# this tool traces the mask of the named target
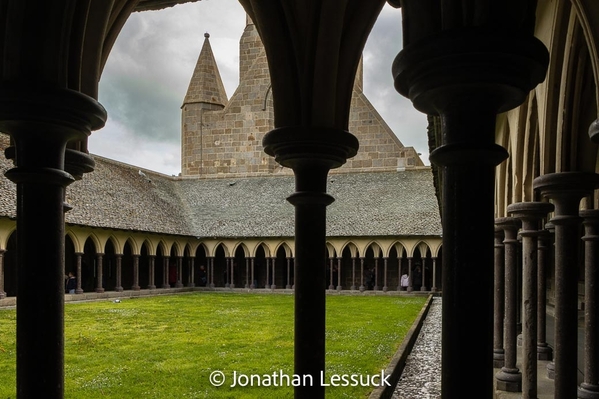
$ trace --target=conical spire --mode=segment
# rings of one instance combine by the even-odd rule
[[[199,103],[206,103],[226,106],[228,101],[226,93],[211,47],[209,40],[210,35],[205,33],[205,40],[199,56],[184,100],[184,104]]]

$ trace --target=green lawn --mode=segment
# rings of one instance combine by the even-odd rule
[[[279,377],[281,373],[293,377],[293,295],[274,295],[195,292],[197,293],[123,300],[120,304],[107,301],[66,305],[65,310],[65,397],[74,399],[97,398],[169,398],[284,398],[293,396],[293,387]],[[355,374],[364,375],[381,374],[427,299],[419,297],[367,296],[327,296],[326,375],[327,380],[333,374]],[[15,398],[15,310],[0,310],[0,399]],[[270,380],[272,385],[286,385],[275,387],[240,386],[230,387],[234,372],[245,374],[277,375]],[[367,396],[371,389],[366,387],[332,387],[326,387],[329,398],[358,398]],[[209,381],[210,373],[221,370],[227,379],[221,387],[213,387]],[[259,381],[267,383],[267,379],[263,377]]]

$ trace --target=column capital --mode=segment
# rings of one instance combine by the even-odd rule
[[[519,219],[522,223],[522,229],[520,232],[520,236],[534,236],[538,234],[540,220],[550,212],[554,210],[554,205],[547,202],[521,202],[510,204],[507,208],[507,212],[513,217]]]
[[[552,199],[555,206],[555,217],[551,219],[552,224],[565,223],[569,220],[578,220],[579,216],[579,205],[582,198],[591,194],[595,189],[599,187],[599,174],[591,172],[561,172],[543,175],[538,177],[533,180],[533,188],[546,198]]]

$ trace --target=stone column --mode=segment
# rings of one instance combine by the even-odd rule
[[[4,260],[3,255],[4,257],[5,250],[0,250],[0,299],[2,299],[6,298],[5,286],[4,279]],[[77,275],[78,281],[80,280],[79,274]]]
[[[387,279],[388,257],[384,257],[383,259],[384,263],[384,268],[383,291],[386,292],[388,291],[387,283]]]
[[[169,279],[170,266],[169,261],[170,257],[168,256],[164,256],[163,259],[163,277],[162,288],[170,288]]]
[[[122,282],[122,255],[120,254],[115,254],[116,270],[116,282],[115,291],[117,292],[121,292],[123,291]]]
[[[195,287],[195,258],[193,257],[189,257],[188,260],[188,274],[189,272],[188,281],[188,287]]]
[[[76,259],[76,274],[77,284],[75,292],[76,294],[80,294],[83,293],[82,284],[82,257],[83,253],[77,252],[75,253]],[[2,287],[0,287],[0,297],[1,295]],[[1,274],[1,269],[0,272]],[[2,278],[1,276],[0,279]]]
[[[517,296],[518,285],[517,284],[517,259],[518,255],[517,248],[518,243],[517,234],[520,225],[520,221],[514,218],[508,217],[495,219],[495,225],[504,231],[504,243],[505,271],[504,286],[505,290],[504,305],[504,365],[496,375],[496,381],[497,389],[512,392],[521,392],[522,376],[516,365],[517,359],[517,309],[518,305]]]
[[[290,277],[291,279],[291,268],[290,270],[291,257],[287,257],[287,280],[286,289],[291,289],[291,286],[292,288]]]
[[[375,279],[373,291],[378,291],[380,288],[378,282],[379,284],[378,273],[378,264],[379,258],[378,256],[374,258],[375,266]]]
[[[182,274],[183,276],[182,269],[182,263],[183,259],[182,256],[178,256],[177,259],[177,265],[176,263],[177,271],[177,280],[175,286],[178,288],[184,287],[182,280]]]
[[[97,271],[96,276],[97,274],[97,279],[96,292],[98,293],[102,293],[105,291],[103,285],[103,253],[97,253]]]
[[[355,275],[356,263],[355,265],[356,258],[352,256],[352,283],[350,289],[351,290],[353,291],[356,290],[356,284]]]
[[[272,273],[272,283],[270,287],[272,290],[276,289],[276,259],[274,256],[272,259],[271,257]]]
[[[552,200],[555,207],[554,217],[550,220],[555,227],[555,279],[556,283],[555,310],[555,341],[554,354],[555,376],[555,398],[575,398],[578,391],[577,372],[578,294],[578,279],[577,275],[581,220],[579,213],[579,206],[582,198],[591,194],[599,185],[599,174],[587,172],[563,172],[540,176],[534,179],[533,184],[534,189],[540,192],[543,196]]]
[[[141,288],[139,284],[139,256],[141,255],[134,254],[132,255],[133,259],[133,281],[132,290],[137,291],[139,291]]]
[[[270,278],[270,259],[269,257],[265,257],[266,271],[266,275],[265,288],[268,289],[270,288],[270,282],[269,284]]]
[[[330,290],[334,290],[335,288],[334,282],[333,279],[333,269],[334,265],[333,264],[334,259],[335,258],[331,257],[329,259],[329,284],[328,289]]]
[[[364,257],[360,257],[360,279],[361,281],[359,289],[362,293],[365,289],[364,284],[364,262],[365,258]]]
[[[226,257],[225,260],[225,268],[224,266],[225,274],[224,272],[225,279],[224,286],[227,288],[231,287],[230,286],[230,258]]]
[[[155,280],[155,256],[153,255],[149,255],[149,266],[148,264],[149,272],[149,282],[148,289],[152,290],[156,289]]]
[[[537,244],[540,222],[554,208],[552,204],[545,202],[522,202],[512,204],[507,207],[507,212],[522,222],[522,229],[520,233],[522,240],[522,296],[523,300],[522,313],[522,399],[537,399],[537,310],[538,271]]]
[[[210,267],[209,265],[210,275],[210,287],[213,288],[215,287],[214,278],[214,257],[209,257],[208,259],[207,257]]]
[[[230,288],[235,288],[234,277],[235,277],[234,270],[235,262],[235,258],[231,258],[230,261]]]
[[[337,267],[338,272],[337,277],[337,288],[336,286],[337,291],[343,290],[342,289],[341,281],[342,269],[341,271],[342,265],[342,259],[343,258],[339,257],[337,259],[338,262]]]
[[[420,287],[416,287],[420,289],[420,291],[427,291],[427,289],[425,281],[426,277],[426,258],[421,258],[422,264],[422,286]]]
[[[255,264],[255,259],[253,256],[251,259],[251,282],[250,287],[251,289],[255,289],[256,288],[255,279],[255,268],[254,270]]]
[[[408,278],[409,284],[408,282],[407,292],[411,292],[413,291],[412,280],[412,257],[408,257]]]
[[[412,101],[417,110],[440,117],[441,139],[435,141],[438,146],[430,153],[430,161],[440,168],[441,176],[443,239],[443,323],[442,390],[444,399],[463,398],[466,391],[481,399],[494,397],[492,375],[493,323],[493,257],[495,170],[497,165],[507,158],[507,151],[495,143],[496,115],[519,106],[535,86],[544,80],[549,60],[547,49],[533,36],[536,1],[524,0],[499,17],[494,2],[468,2],[452,0],[438,2],[402,2],[403,48],[392,65],[396,89]],[[476,350],[470,350],[472,335],[477,337]]]
[[[294,373],[298,375],[310,375],[317,381],[325,367],[326,265],[326,208],[335,199],[326,193],[328,173],[330,169],[339,167],[357,153],[358,143],[357,139],[347,131],[333,127],[319,127],[302,125],[281,127],[266,134],[263,140],[265,152],[273,156],[281,165],[293,168],[295,179],[295,192],[287,199],[295,208],[295,300]],[[311,387],[295,387],[295,398],[324,398],[324,386],[316,384]]]
[[[433,266],[432,273],[433,273],[432,280],[432,284],[431,291],[435,292],[439,290],[438,289],[436,283],[436,278],[437,274],[436,265],[437,258],[433,256],[432,261]]]
[[[585,251],[585,326],[584,348],[585,350],[584,367],[584,380],[580,385],[578,392],[578,398],[587,399],[595,399],[599,398],[599,270],[599,209],[580,211],[580,215],[583,219],[583,223],[585,227],[585,235],[583,236]]]
[[[246,277],[245,288],[248,289],[250,288],[250,274],[249,265],[250,259],[246,257]]]
[[[494,246],[495,250],[494,267],[494,339],[493,360],[494,368],[500,368],[504,366],[504,331],[505,287],[505,267],[504,246],[503,242],[504,238],[504,233],[502,227],[496,226],[495,231],[495,242]]]
[[[547,230],[549,223],[546,223],[545,230],[539,231],[538,242],[538,269],[537,273],[538,287],[537,293],[538,297],[537,324],[537,360],[551,360],[553,356],[553,351],[546,341],[546,300],[547,288],[546,284],[547,278],[547,269],[548,269],[552,250],[551,233]]]

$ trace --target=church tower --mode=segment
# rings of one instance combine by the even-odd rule
[[[245,29],[240,40],[239,59],[239,86],[228,101],[209,42],[207,33],[182,109],[182,177],[231,178],[292,174],[291,170],[279,165],[263,151],[262,140],[265,134],[274,128],[274,116],[269,72],[266,54],[258,33],[251,19],[247,16]],[[404,146],[385,122],[363,93],[363,65],[360,61],[355,81],[350,114],[349,131],[359,139],[360,147],[357,155],[340,168],[332,170],[331,173],[394,171],[413,167],[424,166],[414,148]]]
[[[216,111],[224,109],[228,102],[224,87],[209,40],[210,35],[206,32],[204,42],[193,73],[182,107],[182,175],[195,175],[201,173],[204,131],[202,121],[204,112]]]

